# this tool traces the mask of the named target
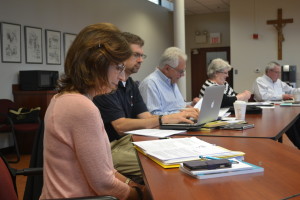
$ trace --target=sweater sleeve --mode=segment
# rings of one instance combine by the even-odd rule
[[[113,167],[111,155],[110,146],[108,140],[100,114],[98,110],[95,106],[91,105],[89,109],[85,109],[81,111],[83,117],[77,117],[77,120],[72,123],[75,124],[82,124],[74,129],[74,145],[79,161],[88,180],[92,188],[96,191],[101,190],[101,193],[105,192],[110,195],[114,196],[120,199],[124,199],[124,193],[126,198],[129,193],[129,187],[125,184],[118,180],[115,176],[115,171]],[[89,134],[89,136],[85,136],[84,132]]]
[[[61,162],[56,164],[61,166],[62,159],[65,162],[63,170],[64,176],[68,176],[73,173],[73,175],[77,177],[78,183],[74,183],[75,187],[76,187],[87,182],[92,191],[97,195],[111,195],[116,197],[119,199],[126,199],[129,194],[130,187],[115,177],[115,170],[113,166],[109,141],[102,121],[100,113],[96,106],[91,101],[84,97],[80,98],[76,97],[77,98],[67,98],[60,103],[56,108],[53,115],[54,116],[53,120],[56,120],[55,127],[57,134],[57,139],[64,143],[64,148],[57,156],[60,161]],[[62,113],[67,113],[67,117],[61,114]],[[69,183],[70,187],[73,183]],[[78,188],[78,190],[82,190],[82,188]]]

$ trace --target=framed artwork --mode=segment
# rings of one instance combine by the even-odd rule
[[[1,45],[2,58],[2,62],[11,63],[21,63],[21,25],[17,24],[8,23],[2,22],[1,25],[1,41],[2,47]]]
[[[25,47],[26,59],[26,63],[43,63],[42,44],[42,30],[41,28],[25,26],[24,28],[25,36]]]
[[[66,33],[64,33],[64,56],[66,57],[68,50],[72,43],[76,37],[76,34]]]
[[[46,60],[47,64],[60,65],[61,63],[61,35],[60,31],[46,30],[45,29],[46,43]]]

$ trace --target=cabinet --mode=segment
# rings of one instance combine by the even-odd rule
[[[30,108],[37,107],[41,107],[40,117],[43,119],[47,108],[50,102],[52,97],[56,94],[57,94],[57,91],[53,90],[48,91],[26,91],[20,90],[19,85],[15,84],[16,85],[12,85],[12,89],[14,100],[14,102],[18,104],[19,107],[25,107]]]
[[[12,85],[12,91],[14,99],[14,102],[20,107],[32,108],[37,107],[41,107],[40,118],[42,121],[44,118],[44,116],[47,108],[50,102],[52,97],[58,92],[53,90],[51,91],[26,91],[20,90],[19,85]],[[16,134],[16,138],[18,143],[20,153],[23,154],[30,154],[32,150],[33,142],[34,144],[35,133],[29,133],[27,134]]]

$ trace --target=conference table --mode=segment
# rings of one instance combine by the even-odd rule
[[[215,144],[231,150],[241,151],[245,152],[245,161],[263,167],[265,171],[256,173],[200,180],[192,177],[181,172],[178,168],[164,169],[146,156],[140,153],[138,155],[143,175],[144,181],[151,195],[153,200],[195,200],[201,199],[210,200],[228,199],[233,200],[262,200],[283,199],[300,193],[300,151],[294,148],[277,142],[273,140],[269,140],[256,138],[242,138],[220,137],[198,137],[207,142]],[[133,141],[143,141],[155,138],[141,136],[133,136]]]
[[[276,140],[280,139],[283,134],[287,130],[288,130],[299,117],[300,111],[300,107],[282,107],[278,105],[272,107],[263,108],[261,114],[246,114],[245,121],[256,126],[253,128],[247,129],[242,131],[230,130],[226,130],[226,131],[218,129],[213,129],[209,131],[189,131],[187,135],[193,135],[226,137],[236,137],[259,138],[267,138],[271,139]]]
[[[250,199],[284,199],[300,193],[300,151],[295,148],[276,142],[289,127],[298,119],[300,111],[300,107],[285,107],[275,106],[275,108],[269,108],[263,109],[262,114],[246,114],[246,122],[255,124],[254,128],[241,131],[221,130],[218,129],[209,131],[193,131],[181,136],[176,135],[171,137],[180,137],[195,136],[204,141],[235,151],[241,151],[245,153],[245,161],[265,168],[263,172],[200,180],[192,177],[181,172],[178,168],[164,169],[146,156],[137,152],[145,183],[153,199],[157,200],[164,199],[170,199],[174,200],[181,199],[187,200],[200,199],[210,200],[211,199],[241,199],[245,200]],[[144,141],[158,138],[133,135],[133,141]]]

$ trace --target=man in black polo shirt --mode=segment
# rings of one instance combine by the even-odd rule
[[[186,118],[190,117],[197,118],[198,114],[197,110],[182,111],[182,112],[169,115],[160,116],[152,115],[148,110],[140,94],[137,84],[129,76],[134,73],[137,73],[143,61],[146,57],[143,52],[144,41],[138,36],[130,33],[124,32],[123,35],[129,43],[133,53],[131,57],[124,63],[126,67],[125,70],[125,82],[119,81],[118,90],[111,94],[107,95],[96,96],[93,100],[95,104],[99,109],[111,144],[112,155],[115,168],[121,173],[126,176],[140,176],[141,173],[135,151],[131,142],[131,136],[123,133],[132,130],[148,128],[158,128],[160,122],[169,123],[174,123],[183,122],[194,123]]]

